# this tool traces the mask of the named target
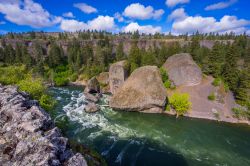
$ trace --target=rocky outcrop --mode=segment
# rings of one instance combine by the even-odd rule
[[[128,76],[128,72],[126,68],[126,61],[121,61],[117,62],[111,65],[109,71],[109,80],[110,90],[112,94],[115,94],[118,88],[122,86],[124,82],[127,78]]]
[[[0,85],[0,165],[6,166],[17,165],[21,166],[30,165],[50,165],[54,166],[63,165],[69,166],[73,165],[86,166],[87,164],[83,156],[79,154],[74,155],[71,149],[69,149],[68,140],[62,136],[59,129],[54,124],[48,113],[39,106],[37,101],[30,100],[27,94],[17,91],[17,87],[11,86],[7,86],[5,87]]]
[[[88,113],[94,113],[100,110],[99,106],[92,102],[91,102],[87,103],[87,104],[84,109],[86,109],[84,110]]]
[[[169,77],[169,78],[176,86],[180,86],[182,85],[187,86],[191,86],[196,85],[200,83],[202,79],[202,74],[201,70],[198,65],[194,62],[190,54],[186,53],[180,53],[182,54],[177,54],[170,57],[167,60],[164,64],[163,67],[167,70]]]
[[[84,90],[85,93],[99,93],[100,91],[100,85],[97,79],[95,78],[97,77],[93,77],[89,80],[88,80],[87,84]]]
[[[114,109],[130,111],[140,111],[150,113],[161,113],[166,102],[166,90],[164,87],[159,70],[156,66],[145,66],[135,70],[131,75],[119,89],[117,89],[117,92],[111,97],[109,105]]]
[[[101,73],[96,77],[100,85],[100,89],[101,93],[110,93],[109,78],[109,72],[103,72]]]

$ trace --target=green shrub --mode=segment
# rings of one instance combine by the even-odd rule
[[[166,71],[163,67],[160,68],[160,72],[162,79],[162,81],[165,83],[168,79],[168,75]]]
[[[40,106],[47,111],[52,111],[55,106],[56,102],[51,96],[44,94],[43,94],[39,100]]]
[[[30,76],[29,75],[26,79],[22,80],[18,83],[19,89],[22,91],[24,91],[30,94],[32,98],[37,99],[35,100],[39,100],[42,95],[43,94],[45,93],[45,89],[46,89],[43,84],[41,79],[37,78],[33,78]]]
[[[213,82],[212,81],[212,85],[216,86],[220,86],[222,82],[221,78],[215,78]]]
[[[164,87],[168,89],[169,88],[171,88],[171,82],[168,80],[164,82]]]
[[[213,91],[208,97],[208,100],[214,101],[216,97]]]
[[[78,74],[76,73],[72,74],[70,77],[70,81],[74,82],[75,81],[78,79]]]
[[[4,85],[17,84],[17,83],[25,78],[27,74],[26,68],[23,64],[22,66],[12,66],[4,67],[0,67],[0,83]]]
[[[245,110],[242,106],[242,108],[233,108],[232,111],[234,113],[234,117],[238,119],[245,118],[250,119],[250,111],[246,109]]]
[[[54,78],[54,82],[56,86],[66,86],[69,82],[69,81],[68,77],[58,77],[58,76]]]
[[[182,115],[183,115],[190,109],[192,104],[189,100],[189,95],[185,93],[181,94],[182,93],[174,93],[169,99],[170,106],[176,111],[177,115],[177,116]]]

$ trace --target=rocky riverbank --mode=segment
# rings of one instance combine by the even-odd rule
[[[17,87],[13,86],[4,86],[0,85],[0,165],[6,166],[17,165],[23,166],[26,165],[48,165],[83,166],[87,165],[85,158],[80,153],[74,154],[69,147],[68,140],[67,138],[63,137],[59,129],[57,128],[47,112],[40,107],[37,101],[30,100],[28,94],[18,91]]]

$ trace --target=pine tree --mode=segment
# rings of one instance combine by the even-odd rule
[[[126,59],[125,52],[124,54],[123,48],[123,44],[121,41],[117,47],[116,52],[116,60],[118,61]]]
[[[239,72],[236,65],[235,50],[234,46],[231,46],[228,51],[225,58],[226,59],[225,62],[222,72],[222,75],[224,79],[229,86],[230,90],[231,89],[234,93],[237,87],[238,79],[238,74]]]

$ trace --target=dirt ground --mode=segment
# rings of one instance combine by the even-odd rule
[[[185,86],[179,87],[174,90],[170,90],[168,91],[168,95],[172,96],[171,95],[176,92],[187,93],[190,95],[190,100],[192,103],[192,107],[191,109],[185,116],[189,117],[205,119],[215,120],[233,123],[245,123],[250,124],[249,121],[242,120],[238,120],[238,119],[233,117],[233,112],[231,111],[234,106],[235,108],[236,104],[234,98],[231,92],[225,93],[221,93],[223,97],[223,102],[218,100],[212,101],[208,100],[208,96],[213,92],[220,94],[219,91],[220,91],[218,87],[214,87],[212,84],[213,80],[213,78],[209,76],[205,76],[202,81],[199,85],[189,86]],[[174,112],[170,112],[171,115]]]

